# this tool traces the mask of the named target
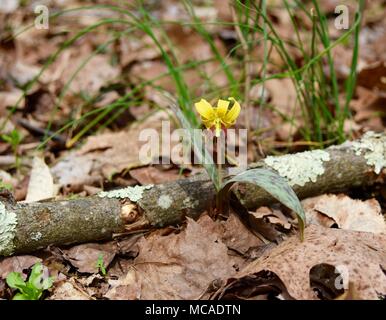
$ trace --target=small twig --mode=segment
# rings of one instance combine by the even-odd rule
[[[16,160],[16,156],[12,155],[2,155],[4,156],[0,156],[0,168],[3,167],[7,167],[12,166],[15,164]],[[23,158],[21,162],[21,165],[30,166],[30,160]]]
[[[19,119],[18,118],[17,123],[27,130],[33,134],[44,137],[46,135],[51,136],[53,140],[65,145],[66,141],[66,140],[63,136],[52,131],[37,127],[37,126],[28,121],[24,119]]]

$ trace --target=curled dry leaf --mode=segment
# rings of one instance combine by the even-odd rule
[[[356,90],[356,95],[354,99],[350,103],[350,108],[354,111],[354,115],[353,119],[356,124],[360,123],[360,127],[365,128],[365,130],[372,130],[376,132],[384,130],[383,129],[382,117],[384,113],[384,106],[386,101],[386,97],[376,90],[372,90],[361,86],[358,86]]]
[[[141,38],[132,36],[123,37],[119,39],[119,44],[120,62],[121,66],[125,67],[134,62],[139,61],[149,60],[153,60],[160,56],[159,50],[154,43],[154,42],[149,36],[141,34]]]
[[[116,280],[108,280],[111,287],[108,291],[103,297],[113,300],[136,300],[140,298],[141,290],[141,283],[137,277],[137,275],[134,269],[130,269],[126,275],[122,276]]]
[[[100,179],[100,175],[96,176],[96,177],[92,175],[92,171],[94,163],[92,156],[87,154],[83,155],[77,155],[77,151],[69,154],[62,159],[52,167],[51,171],[54,176],[58,181],[60,186],[75,185],[92,184]]]
[[[88,53],[86,55],[76,56],[76,52],[74,55],[71,59],[71,63],[66,65],[62,76],[62,80],[65,84],[70,81],[75,74],[76,74],[75,78],[71,82],[69,88],[72,92],[77,93],[82,91],[86,92],[90,95],[95,94],[107,83],[112,81],[121,74],[118,66],[111,66],[109,56],[105,55],[97,55],[87,62],[87,64],[77,73],[78,68],[89,58]]]
[[[60,185],[80,185],[87,184],[91,185],[99,180],[109,179],[116,173],[118,173],[125,169],[131,169],[150,163],[151,159],[140,159],[139,155],[142,147],[149,144],[150,136],[145,134],[145,141],[140,141],[139,137],[142,131],[148,129],[147,133],[153,133],[153,128],[157,133],[161,132],[162,120],[166,120],[170,118],[165,111],[159,111],[151,116],[141,123],[132,125],[128,130],[116,132],[106,133],[90,136],[79,150],[71,152],[56,164],[52,169],[53,175],[57,178]]]
[[[95,244],[97,243],[84,244],[72,247],[71,249],[65,251],[67,258],[72,265],[77,268],[79,272],[86,273],[98,273],[98,260],[101,256],[103,260],[103,265],[106,269],[115,256],[117,250],[116,245],[112,242],[104,244]]]
[[[271,100],[272,105],[280,112],[284,114],[291,114],[295,111],[296,99],[297,96],[295,87],[290,79],[274,79],[266,82],[266,88],[270,94]],[[298,113],[299,115],[299,110],[296,110]]]
[[[227,77],[221,72],[217,72],[222,69],[220,62],[215,59],[210,45],[198,34],[190,30],[174,24],[167,28],[168,37],[173,45],[173,51],[180,63],[183,64],[194,61],[200,61],[209,60],[205,63],[199,64],[193,68],[188,68],[183,71],[183,77],[186,83],[188,83],[190,88],[197,87],[196,94],[198,95],[202,93],[201,85],[210,79],[210,83],[219,86],[223,86],[227,84]],[[152,87],[161,87],[170,92],[176,92],[176,87],[168,73],[168,68],[163,62],[156,60],[146,60],[135,64],[130,70],[130,79],[133,83],[138,84],[145,81],[152,81]],[[227,61],[226,52],[223,43],[215,39],[215,45],[225,61]],[[206,78],[202,77],[202,74],[206,74]]]
[[[0,94],[0,116],[6,116],[7,112],[8,112],[7,107],[11,107],[15,105],[20,100],[19,106],[24,108],[25,103],[25,99],[26,98],[22,97],[23,92],[21,90],[17,89],[13,89],[10,91],[1,91]]]
[[[380,205],[376,199],[371,199],[364,201],[351,199],[351,198],[345,195],[324,195],[307,199],[302,201],[309,223],[313,223],[328,227],[330,227],[336,223],[339,228],[357,231],[361,231],[377,233],[386,233],[386,223],[381,211]]]
[[[263,293],[267,294],[267,288],[271,288],[270,293],[279,294],[289,299],[317,299],[317,294],[310,285],[311,280],[315,283],[315,272],[312,280],[310,275],[311,269],[325,265],[332,266],[333,274],[333,279],[329,279],[331,284],[336,286],[337,276],[341,275],[344,284],[351,282],[358,299],[378,299],[386,294],[386,275],[384,271],[386,267],[386,235],[325,228],[317,225],[312,225],[305,229],[305,238],[302,243],[297,236],[292,236],[268,253],[251,263],[235,277],[228,279],[227,283],[220,289],[214,297],[224,299],[234,297],[256,299]],[[342,280],[337,283],[342,285]],[[324,278],[318,281],[323,282]],[[342,272],[337,272],[336,268]]]
[[[241,222],[239,217],[236,214],[232,213],[226,221],[222,223],[224,230],[221,237],[223,242],[227,245],[228,248],[237,252],[247,257],[251,255],[253,250],[258,250],[265,244],[257,237]]]
[[[137,168],[130,171],[130,175],[142,185],[153,184],[159,184],[163,183],[177,180],[183,178],[184,176],[179,174],[179,170],[177,169],[164,170],[156,168],[151,166],[152,167],[147,167]]]
[[[361,69],[358,75],[358,84],[364,87],[371,89],[376,89],[382,91],[386,91],[386,62],[380,61],[366,66]]]
[[[47,299],[52,300],[91,300],[91,297],[82,289],[75,283],[75,280],[71,279],[68,281],[64,281],[55,286],[53,291],[49,298]]]
[[[11,67],[10,72],[10,76],[17,84],[21,86],[25,85],[30,81],[34,79],[39,73],[40,69],[40,67],[23,63],[23,62],[18,61]],[[45,82],[47,79],[47,77],[43,77]]]
[[[386,52],[385,48],[386,40],[386,22],[384,16],[382,19],[382,23],[378,25],[375,29],[371,26],[365,26],[361,29],[360,36],[360,42],[361,46],[360,55],[365,61],[372,63],[379,61],[386,61]],[[378,10],[378,12],[385,12],[384,8],[383,10]]]
[[[296,106],[297,96],[296,89],[294,85],[290,79],[273,79],[266,82],[265,87],[269,95],[270,99],[270,103],[273,107],[274,112],[272,117],[272,121],[274,125],[278,127],[276,132],[279,138],[284,141],[287,141],[288,137],[296,133],[297,128],[302,121],[301,116],[300,108]],[[283,124],[282,116],[283,114],[287,115],[291,115],[291,120],[293,117],[292,123],[284,122]]]
[[[282,233],[286,231],[288,232],[291,228],[291,224],[289,223],[288,219],[281,211],[277,210],[273,210],[267,207],[260,207],[254,212],[249,212],[249,222],[252,228],[267,239],[271,241],[274,241],[281,237]]]
[[[34,157],[32,169],[30,178],[25,202],[31,202],[38,201],[51,198],[56,196],[58,192],[58,186],[54,184],[54,181],[49,168],[45,163],[43,159],[38,157]]]
[[[221,240],[214,222],[207,216],[197,222],[188,218],[187,227],[180,233],[162,237],[152,236],[143,239],[139,242],[140,252],[135,261],[134,268],[141,284],[141,299],[198,299],[206,290],[213,281],[231,276],[235,273],[233,257],[229,256],[227,247]]]
[[[10,272],[16,272],[23,273],[23,270],[26,270],[33,266],[35,263],[43,261],[39,258],[34,256],[28,255],[24,255],[22,256],[14,256],[6,258],[0,260],[0,278],[5,279]]]

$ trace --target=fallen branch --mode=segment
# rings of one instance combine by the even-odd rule
[[[181,223],[186,216],[196,218],[204,211],[212,206],[215,195],[214,184],[203,174],[181,180],[155,186],[133,187],[101,193],[97,196],[63,201],[52,201],[32,203],[15,203],[12,198],[0,194],[0,255],[10,255],[16,253],[27,253],[51,245],[62,245],[107,239],[111,239],[114,235],[145,228],[158,227]],[[386,135],[369,133],[360,140],[329,148],[324,151],[319,150],[280,157],[269,157],[251,166],[267,167],[278,171],[281,175],[286,177],[292,185],[299,198],[303,198],[329,192],[339,192],[352,187],[371,185],[377,182],[383,182],[382,168],[386,166]],[[273,203],[274,199],[265,191],[252,185],[239,185],[232,190],[240,202],[249,209]]]

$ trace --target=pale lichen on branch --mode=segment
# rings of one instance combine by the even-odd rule
[[[353,146],[356,155],[360,155],[363,153],[368,165],[370,166],[374,166],[374,171],[376,174],[380,174],[381,170],[386,167],[386,140],[385,135],[380,133],[376,133],[371,131],[365,133],[363,137],[358,141],[351,142]]]
[[[301,153],[285,155],[276,157],[270,156],[264,160],[265,164],[274,169],[278,172],[280,176],[286,178],[291,186],[299,185],[300,186],[304,186],[308,182],[316,182],[318,176],[322,175],[324,172],[324,167],[323,162],[330,160],[330,155],[328,152],[321,150],[315,150],[313,151],[306,151]]]
[[[13,241],[15,237],[17,222],[17,217],[15,213],[11,211],[7,210],[4,204],[0,202],[0,255],[7,255],[12,254],[14,248]]]
[[[97,195],[102,198],[105,198],[103,197],[111,198],[124,199],[128,198],[130,201],[135,202],[139,201],[142,197],[143,193],[143,191],[151,189],[154,185],[149,185],[145,186],[137,186],[120,189],[105,192],[101,192]]]

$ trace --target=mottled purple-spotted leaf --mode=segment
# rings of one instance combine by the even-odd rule
[[[263,189],[284,205],[295,212],[297,216],[301,239],[303,240],[305,223],[305,214],[303,209],[297,196],[286,180],[276,173],[268,169],[260,168],[256,168],[241,173],[235,176],[223,184],[220,193],[220,199],[228,198],[227,195],[229,190],[234,183],[249,183],[254,184]]]

